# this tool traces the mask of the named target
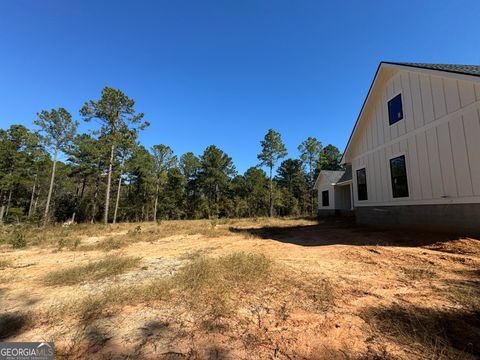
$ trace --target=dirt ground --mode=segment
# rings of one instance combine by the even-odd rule
[[[480,352],[480,240],[446,235],[383,231],[359,227],[346,220],[252,219],[221,221],[180,221],[102,226],[98,225],[74,225],[67,228],[25,229],[26,247],[15,249],[6,241],[0,246],[0,341],[54,341],[58,358],[163,359],[479,359]],[[209,319],[193,311],[180,292],[176,297],[144,300],[133,295],[87,321],[75,312],[65,310],[86,299],[92,299],[116,286],[122,289],[174,276],[184,266],[199,258],[217,258],[239,252],[263,254],[273,263],[268,279],[258,283],[252,291],[231,293],[239,300],[230,312]],[[47,274],[102,260],[124,257],[141,258],[137,266],[114,275],[94,280],[88,279],[72,285],[47,285],[44,280]],[[5,239],[21,229],[5,231]],[[197,302],[206,301],[199,294]]]

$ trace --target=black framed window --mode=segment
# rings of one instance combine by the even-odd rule
[[[407,197],[409,196],[408,185],[405,156],[404,155],[391,159],[390,160],[391,179],[392,185],[392,193],[394,198]]]
[[[324,207],[328,207],[329,205],[329,191],[327,190],[323,191],[322,192],[322,206]]]
[[[358,199],[359,201],[366,200],[368,199],[367,188],[366,169],[364,168],[356,171],[357,179],[357,193]]]
[[[398,94],[398,95],[391,99],[388,103],[389,124],[391,125],[403,119],[403,111],[401,94]]]

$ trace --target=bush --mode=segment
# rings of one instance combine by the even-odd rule
[[[27,243],[26,238],[24,234],[20,232],[15,232],[12,236],[9,242],[12,246],[14,249],[23,248],[27,246]]]

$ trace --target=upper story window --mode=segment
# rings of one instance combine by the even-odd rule
[[[392,185],[392,190],[393,198],[407,197],[409,196],[408,185],[405,156],[401,156],[397,157],[390,160],[391,179]]]
[[[327,190],[323,191],[322,192],[322,206],[324,207],[328,207],[329,205],[329,191]]]
[[[388,102],[389,124],[391,125],[403,119],[403,114],[402,101],[401,94],[399,94],[393,98],[389,101]]]
[[[366,169],[364,168],[356,171],[357,179],[357,193],[358,199],[359,201],[368,199],[367,188]]]

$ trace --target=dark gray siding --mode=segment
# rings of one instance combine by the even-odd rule
[[[458,235],[480,236],[480,204],[453,204],[445,205],[420,205],[398,206],[377,206],[359,207],[355,208],[356,221],[360,224],[382,228],[391,228],[415,230],[448,232]]]

